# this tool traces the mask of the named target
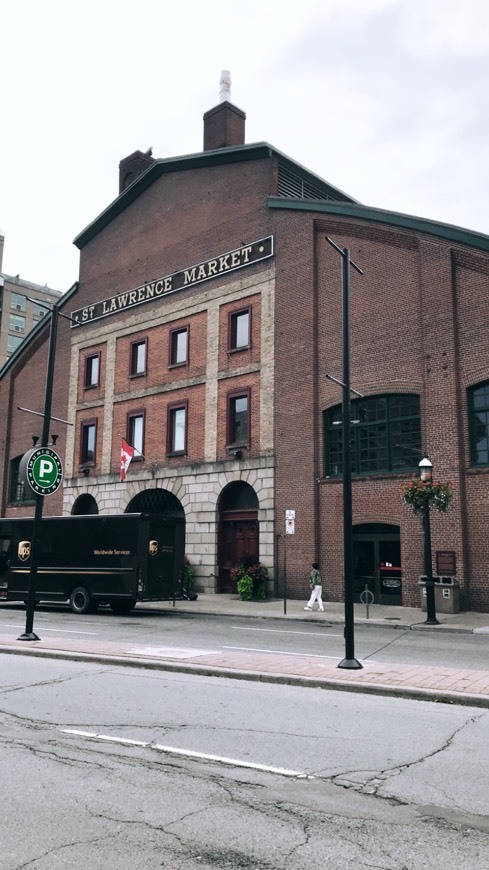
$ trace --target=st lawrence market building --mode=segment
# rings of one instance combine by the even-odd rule
[[[423,559],[422,522],[402,500],[402,487],[415,477],[424,451],[434,465],[434,479],[451,484],[454,493],[451,511],[431,514],[433,570],[459,585],[461,609],[489,610],[489,344],[489,237],[468,230],[365,206],[307,170],[267,143],[245,144],[245,114],[227,99],[204,115],[204,151],[186,156],[160,159],[139,151],[120,161],[118,197],[74,239],[80,253],[79,281],[64,295],[58,329],[51,426],[64,467],[64,487],[45,501],[45,514],[73,514],[176,511],[185,518],[186,553],[193,568],[197,590],[213,593],[236,592],[231,569],[246,555],[268,568],[270,596],[283,594],[285,539],[287,594],[304,598],[311,561],[321,562],[325,600],[341,601],[344,587],[343,546],[342,361],[341,258],[329,239],[363,271],[351,270],[350,288],[352,513],[355,595],[369,585],[377,602],[419,607]],[[0,404],[3,452],[1,516],[33,515],[33,506],[17,477],[21,457],[41,430],[40,419],[17,409],[42,410],[50,320],[44,319],[0,372]],[[121,438],[135,449],[124,481],[120,474]],[[286,535],[285,511],[293,511],[292,534]]]

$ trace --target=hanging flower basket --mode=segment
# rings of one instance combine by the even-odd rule
[[[404,503],[408,505],[413,511],[417,515],[421,514],[426,506],[439,512],[446,513],[451,507],[453,496],[453,489],[451,483],[444,483],[428,481],[415,480],[405,484],[402,488],[402,494]]]

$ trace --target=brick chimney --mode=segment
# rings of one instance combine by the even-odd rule
[[[230,102],[230,89],[231,81],[229,71],[225,70],[221,72],[220,89],[220,103],[214,108],[206,112],[203,117],[204,123],[204,151],[227,147],[236,147],[245,144],[245,123],[246,117],[245,113]]]
[[[152,148],[149,148],[146,152],[136,151],[119,162],[119,195],[127,187],[153,163],[156,161],[152,156]]]

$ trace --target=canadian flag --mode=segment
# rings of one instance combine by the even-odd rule
[[[121,448],[120,471],[120,481],[124,481],[131,461],[134,455],[135,449],[126,442],[123,437],[121,440]]]

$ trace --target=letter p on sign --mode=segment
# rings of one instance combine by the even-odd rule
[[[44,458],[39,461],[39,478],[44,479],[47,477],[51,478],[54,468],[54,464],[52,460]]]

